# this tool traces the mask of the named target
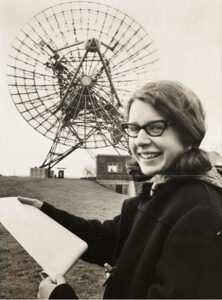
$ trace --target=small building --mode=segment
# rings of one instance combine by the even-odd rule
[[[61,178],[59,179],[64,178],[64,173],[66,168],[59,167],[57,168],[58,170],[58,178]],[[56,175],[55,176],[56,178]]]
[[[54,176],[54,171],[52,170],[50,170],[50,174],[49,175],[49,170],[50,169],[46,168],[32,167],[34,168],[30,168],[30,177],[37,178],[53,178]]]
[[[127,162],[132,158],[128,155],[106,155],[102,154],[96,156],[96,181],[100,184],[116,192],[123,194],[131,195],[135,195],[135,190],[134,183],[131,176],[127,174]]]

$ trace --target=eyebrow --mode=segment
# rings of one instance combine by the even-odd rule
[[[156,122],[162,121],[167,122],[167,120],[162,119],[158,119],[156,120],[150,121],[146,123],[143,125],[142,126],[148,125],[153,123]],[[129,122],[126,123],[134,125],[141,127],[141,126],[136,123],[132,122],[127,121]]]

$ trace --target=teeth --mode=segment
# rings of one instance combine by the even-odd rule
[[[139,153],[139,156],[144,159],[151,159],[156,157],[159,156],[159,153],[156,154],[152,153],[153,154],[149,153]]]

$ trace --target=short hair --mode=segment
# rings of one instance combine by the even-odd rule
[[[199,148],[201,142],[205,135],[206,130],[205,121],[205,113],[201,101],[193,91],[178,81],[160,80],[162,81],[150,82],[134,93],[128,103],[126,111],[126,118],[128,119],[131,106],[135,100],[140,100],[149,104],[158,112],[164,116],[167,120],[172,122],[181,139],[185,145],[190,146],[190,148],[180,159],[174,169],[174,171],[180,174],[189,175],[199,174],[211,169],[211,164],[209,159],[207,153]]]

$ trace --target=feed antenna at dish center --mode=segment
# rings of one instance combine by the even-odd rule
[[[41,167],[51,168],[76,149],[93,149],[113,146],[116,151],[128,149],[127,140],[121,130],[120,125],[123,120],[123,112],[125,104],[135,90],[154,78],[159,69],[158,51],[153,41],[145,30],[133,19],[119,10],[104,4],[86,1],[74,1],[56,5],[42,11],[31,19],[19,32],[10,49],[8,68],[8,83],[11,96],[18,110],[25,120],[36,130],[46,137],[52,140],[52,145]],[[66,147],[59,151],[61,145]]]

